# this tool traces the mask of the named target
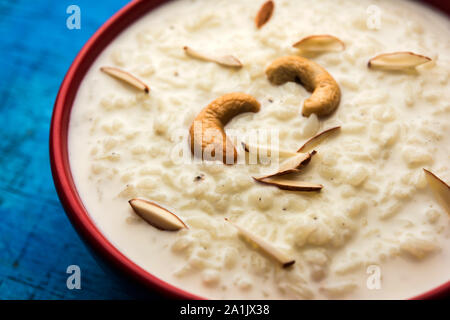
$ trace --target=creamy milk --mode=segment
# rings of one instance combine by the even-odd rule
[[[260,29],[255,29],[254,18],[263,1],[220,0],[172,1],[148,14],[124,31],[97,59],[81,84],[72,112],[69,133],[69,156],[76,187],[92,219],[108,239],[131,260],[154,275],[182,289],[208,298],[231,299],[409,298],[448,281],[450,277],[450,238],[449,217],[434,199],[428,188],[422,168],[430,169],[446,181],[450,181],[449,153],[450,137],[450,93],[448,89],[450,73],[450,25],[448,19],[421,5],[403,1],[356,1],[344,0],[300,1],[278,0],[271,20]],[[292,192],[257,183],[251,178],[267,172],[268,168],[262,164],[225,166],[221,163],[176,161],[173,150],[189,150],[186,135],[193,118],[210,102],[224,94],[238,91],[252,94],[261,104],[260,113],[239,115],[225,128],[243,134],[259,129],[272,129],[277,132],[281,148],[294,151],[313,135],[334,125],[342,125],[341,133],[317,146],[318,152],[301,176],[302,180],[324,184],[321,193]],[[265,67],[278,57],[300,53],[291,45],[303,37],[315,34],[332,34],[346,43],[346,50],[308,57],[327,69],[340,85],[342,96],[340,106],[331,117],[318,120],[316,116],[301,117],[301,104],[311,94],[295,82],[279,86],[271,85],[264,74]],[[191,229],[178,232],[159,231],[134,214],[128,203],[134,196],[152,200],[176,213]],[[437,64],[420,69],[417,74],[368,70],[367,61],[378,54],[396,51],[412,51],[432,58]],[[297,262],[286,270],[242,241],[234,228],[224,221],[225,216],[293,256]],[[239,58],[245,67],[237,70],[187,57],[182,48],[187,45],[208,54],[231,54]],[[99,71],[100,66],[115,66],[135,74],[151,87],[150,95],[141,93]],[[244,153],[240,145],[235,145],[242,158]],[[379,275],[381,288],[376,290]]]

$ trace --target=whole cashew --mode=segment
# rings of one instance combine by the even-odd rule
[[[304,88],[313,94],[304,102],[302,113],[305,117],[315,112],[319,116],[325,116],[330,114],[339,106],[341,95],[340,88],[332,76],[322,67],[316,63],[308,59],[298,56],[287,56],[276,59],[266,70],[266,74],[270,82],[276,85],[280,85],[290,81],[298,82],[304,86]]]
[[[244,93],[231,93],[221,96],[212,102],[197,115],[190,128],[190,136],[191,152],[197,156],[201,152],[201,159],[221,158],[225,164],[231,164],[236,162],[237,158],[237,152],[232,143],[227,137],[223,127],[234,117],[239,114],[247,112],[258,112],[260,109],[260,103],[253,97]]]

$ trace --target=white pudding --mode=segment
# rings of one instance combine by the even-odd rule
[[[423,168],[428,169],[448,183],[450,179],[450,90],[450,24],[448,19],[420,4],[403,1],[299,0],[277,0],[271,18],[260,28],[255,27],[255,16],[264,1],[220,0],[181,0],[171,2],[149,13],[121,33],[96,60],[80,86],[72,111],[69,132],[69,158],[77,190],[90,216],[107,239],[137,265],[173,285],[200,296],[219,299],[353,299],[410,298],[450,280],[450,237],[449,216],[428,187]],[[246,163],[243,147],[235,143],[241,162],[234,165],[175,157],[180,148],[190,156],[188,135],[192,120],[212,101],[233,91],[252,95],[261,105],[260,112],[240,114],[226,125],[227,132],[242,135],[269,130],[281,149],[296,152],[308,139],[327,128],[341,126],[340,131],[316,146],[317,153],[298,175],[302,181],[324,185],[320,192],[289,191],[255,181],[252,177],[264,176],[272,168],[260,163]],[[330,117],[302,116],[302,103],[312,94],[295,82],[275,85],[268,81],[265,70],[278,57],[301,55],[325,68],[336,81],[342,94],[339,106]],[[142,198],[154,202],[176,214],[190,228],[177,231],[164,231],[156,228],[134,213],[128,202],[132,198]],[[392,71],[368,68],[368,61],[379,54],[405,51],[428,57],[433,60],[412,70]],[[274,259],[244,241],[225,217],[296,260],[293,265],[284,268]],[[310,35],[332,35],[345,43],[345,49],[334,45],[324,53],[307,53],[291,45]],[[100,71],[106,65],[130,72],[150,87],[148,94]],[[201,60],[186,54],[185,45],[209,56],[233,55],[243,64],[241,68]]]

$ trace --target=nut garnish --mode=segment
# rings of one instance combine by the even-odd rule
[[[270,1],[266,1],[261,7],[256,16],[255,21],[256,26],[258,29],[268,22],[272,15],[274,10],[274,2],[271,0]]]
[[[306,182],[287,179],[279,176],[271,176],[273,177],[262,178],[258,178],[252,177],[257,181],[266,184],[278,187],[278,188],[283,190],[311,192],[312,191],[320,191],[323,187],[323,185]]]
[[[433,192],[435,197],[447,212],[450,215],[450,186],[445,182],[433,173],[427,169],[423,169],[425,173],[428,184]]]
[[[345,45],[343,41],[334,36],[330,35],[312,35],[302,39],[294,44],[293,43],[293,47],[297,48],[303,51],[310,52],[333,52],[342,51],[345,49]]]
[[[298,153],[294,156],[281,163],[278,168],[277,172],[263,176],[264,177],[255,178],[259,181],[271,177],[279,176],[288,174],[298,172],[310,162],[312,157],[316,152],[314,150],[310,153]]]
[[[322,67],[309,59],[297,56],[286,56],[275,60],[266,70],[266,74],[270,82],[276,85],[280,85],[290,81],[301,83],[307,91],[312,92],[311,97],[305,100],[302,113],[305,117],[315,112],[319,116],[326,116],[332,113],[338,106],[340,102],[341,93],[338,85],[332,76]]]
[[[333,134],[338,132],[340,130],[340,126],[336,126],[325,130],[317,134],[305,142],[302,147],[301,147],[296,151],[299,152],[307,152],[312,149],[316,147],[318,145],[323,141]]]
[[[149,93],[150,89],[144,82],[139,79],[128,72],[114,67],[102,67],[99,69],[103,72],[132,86],[139,90],[146,92],[144,93]]]
[[[154,203],[147,200],[141,199],[132,199],[128,201],[130,205],[133,208],[134,212],[147,222],[153,226],[161,230],[170,231],[176,231],[184,228],[188,228],[184,222],[177,216],[171,212]]]
[[[392,70],[394,71],[409,70],[413,69],[418,66],[431,61],[432,59],[428,57],[410,52],[395,52],[393,53],[389,53],[381,54],[369,60],[368,67],[374,69]]]
[[[227,55],[215,57],[214,57],[198,52],[189,47],[185,46],[183,48],[186,54],[191,57],[197,59],[205,61],[214,62],[223,66],[231,67],[240,68],[243,66],[241,62],[235,57],[231,55]]]
[[[232,143],[227,137],[223,127],[234,117],[239,114],[247,112],[258,112],[260,109],[260,103],[253,97],[244,93],[231,93],[221,96],[212,102],[197,115],[190,128],[190,134],[191,152],[196,156],[201,155],[202,159],[210,160],[214,159],[216,160],[221,159],[226,164],[232,164],[236,163],[237,157],[237,152]]]
[[[243,149],[247,152],[252,154],[255,153],[259,156],[264,156],[269,157],[273,155],[273,154],[277,154],[281,157],[292,157],[297,155],[297,153],[281,149],[274,149],[268,146],[256,145],[250,144],[245,142],[241,142]]]
[[[235,227],[238,231],[238,232],[244,239],[252,244],[257,246],[262,252],[271,258],[276,260],[281,264],[283,268],[289,267],[295,263],[295,260],[290,257],[266,241],[258,236],[251,233],[245,229],[238,225],[230,221],[229,219],[225,218],[225,220]]]

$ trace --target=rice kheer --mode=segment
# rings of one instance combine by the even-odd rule
[[[177,0],[157,8],[123,31],[95,61],[81,85],[72,110],[69,133],[69,158],[76,187],[90,216],[106,237],[127,257],[152,274],[182,289],[207,298],[226,299],[352,299],[409,298],[450,280],[450,239],[449,216],[427,183],[427,169],[445,182],[450,183],[450,90],[450,24],[447,18],[420,4],[407,1],[362,1],[340,0],[303,1],[277,0],[272,12],[257,13],[266,1],[216,0]],[[223,137],[235,148],[237,164],[230,165],[192,156],[188,130],[203,109],[229,94],[238,94],[250,108],[237,110],[225,121],[216,123]],[[318,92],[303,81],[276,81],[268,75],[272,63],[283,57],[306,62],[305,68],[320,66],[333,80],[334,97],[325,89],[329,105],[326,116],[318,109],[307,109],[309,99]],[[259,157],[252,163],[244,147],[268,151],[269,161]],[[297,154],[298,149],[314,135],[336,126],[327,136],[309,143]],[[134,203],[135,212],[128,202],[137,197],[153,204]],[[448,202],[448,186],[442,185],[442,199]],[[159,228],[145,222],[156,218]],[[301,185],[303,189],[292,189],[292,184]]]

